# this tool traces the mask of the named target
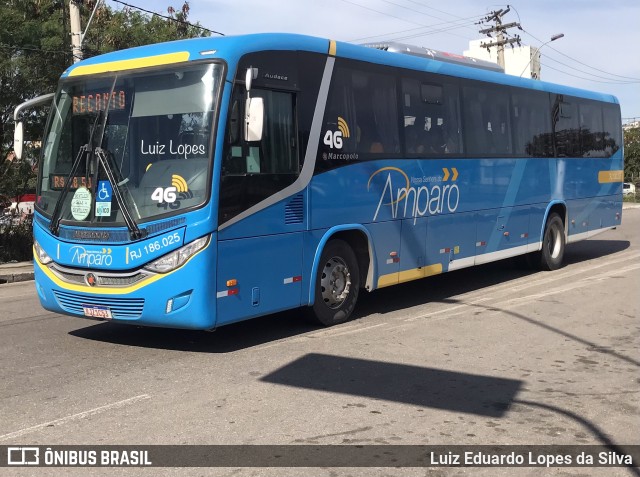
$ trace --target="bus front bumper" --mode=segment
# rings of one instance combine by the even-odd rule
[[[121,287],[90,286],[91,279],[84,279],[84,283],[70,282],[61,278],[60,273],[55,273],[50,266],[44,265],[34,256],[34,269],[36,288],[41,304],[45,309],[58,313],[75,316],[143,326],[207,330],[216,328],[216,316],[214,246],[209,245],[176,270],[163,274],[151,274],[133,285]],[[99,275],[101,271],[91,270],[75,270],[85,278],[90,274]]]

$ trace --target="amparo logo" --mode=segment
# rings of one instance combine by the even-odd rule
[[[414,217],[414,226],[418,218],[427,215],[436,215],[446,212],[456,212],[460,199],[460,189],[454,182],[458,175],[456,168],[452,168],[453,175],[449,175],[449,169],[443,169],[443,176],[421,177],[409,177],[403,170],[396,167],[384,167],[372,173],[367,184],[367,190],[379,191],[380,196],[376,210],[373,217],[373,221],[377,220],[379,215],[386,209],[390,212],[392,219]],[[452,182],[446,183],[451,176]]]
[[[97,266],[111,266],[114,257],[111,255],[112,249],[110,248],[101,248],[97,250],[91,250],[81,246],[73,246],[70,250],[72,263],[88,267]]]

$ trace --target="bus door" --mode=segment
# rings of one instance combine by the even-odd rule
[[[265,114],[262,140],[257,142],[244,141],[242,130],[238,131],[244,109],[245,93],[239,86],[233,96],[227,128],[227,142],[223,159],[220,190],[217,278],[217,321],[218,325],[299,306],[301,302],[303,233],[307,225],[305,191],[289,196],[281,192],[297,179],[300,169],[296,125],[296,93],[255,88],[251,90],[251,97],[263,97]]]

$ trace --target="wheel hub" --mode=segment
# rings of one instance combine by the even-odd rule
[[[351,283],[351,278],[349,269],[344,261],[339,257],[333,257],[325,263],[321,279],[321,286],[323,301],[332,309],[338,308],[342,305],[349,295]]]

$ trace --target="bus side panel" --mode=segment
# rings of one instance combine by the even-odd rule
[[[401,235],[402,221],[387,221],[383,222],[366,224],[366,227],[373,239],[376,258],[377,282],[377,288],[397,284],[399,279],[398,275],[401,265],[402,256],[400,256],[401,248]]]
[[[534,252],[539,250],[542,239],[543,227],[548,203],[539,203],[531,206],[529,212],[529,229],[528,252]]]
[[[507,207],[499,209],[494,209],[478,213],[478,222],[477,249],[478,255],[485,253],[499,252],[516,247],[524,247],[528,244],[530,206],[522,206],[520,207]],[[523,249],[522,254],[527,250]]]
[[[587,238],[587,234],[590,228],[589,224],[590,216],[592,212],[592,204],[598,199],[578,199],[567,201],[568,231],[568,236],[583,235],[583,238]]]
[[[218,243],[217,299],[218,325],[225,324],[300,306],[301,302],[302,276],[303,232],[222,241]],[[236,280],[235,286],[230,280]]]
[[[427,218],[420,218],[416,219],[402,219],[401,244],[399,253],[400,259],[400,268],[405,272],[399,281],[406,281],[415,278],[421,278],[423,269],[426,263]]]
[[[473,264],[470,261],[475,253],[476,221],[474,212],[434,216],[428,217],[427,234],[427,266],[433,266],[440,265],[443,270],[459,268]]]
[[[619,213],[619,207],[616,203],[615,198],[611,196],[606,197],[601,197],[595,200],[595,209],[590,216],[589,223],[589,230],[594,231],[608,227],[613,227],[619,225],[620,223],[619,219],[617,219],[616,213]]]

